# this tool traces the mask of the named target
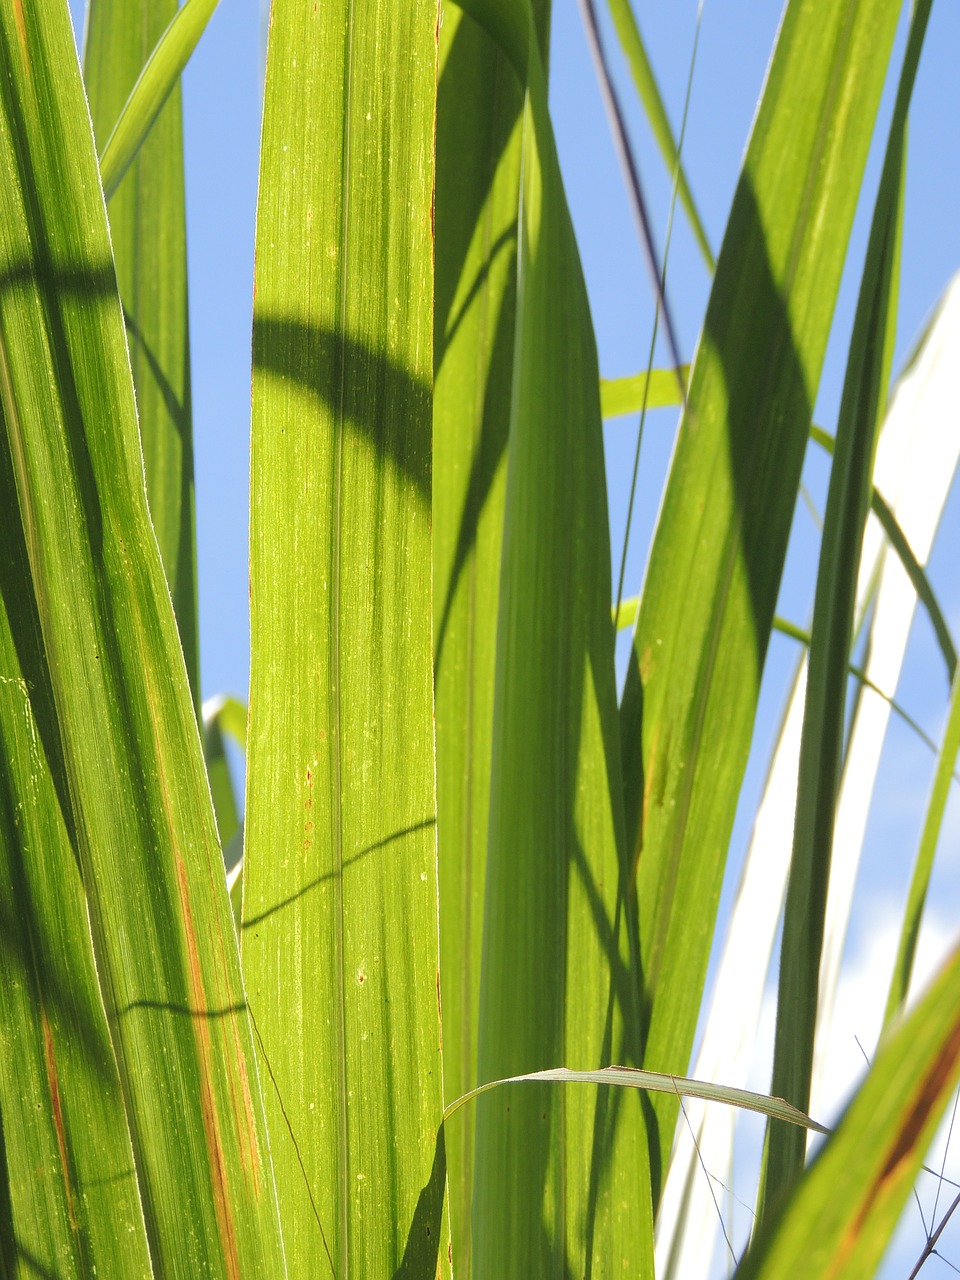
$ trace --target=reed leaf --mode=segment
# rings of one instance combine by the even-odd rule
[[[273,5],[268,51],[258,210],[251,463],[251,674],[244,843],[242,944],[245,979],[270,1087],[267,1098],[289,1270],[292,1276],[434,1274],[446,1251],[440,1235],[446,1165],[439,1135],[442,1101],[439,1004],[430,532],[433,291],[432,205],[436,74],[435,14],[420,4],[385,0],[359,13],[348,2],[311,6],[280,0]]]

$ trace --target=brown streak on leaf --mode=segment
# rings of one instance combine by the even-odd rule
[[[253,1105],[239,1029],[239,1014],[231,1013],[223,1021],[224,1055],[231,1068],[235,1067],[240,1087],[242,1112],[238,1106],[234,1084],[234,1070],[230,1071],[231,1108],[233,1113],[239,1151],[243,1168],[251,1174],[254,1193],[258,1199],[261,1192],[260,1159]],[[218,930],[217,939],[219,1007],[225,1007],[229,1002],[230,987],[223,931]],[[217,890],[211,868],[210,886],[212,896]],[[225,945],[235,945],[233,938]]]
[[[241,1275],[235,1231],[227,1192],[228,1182],[211,1081],[211,1051],[207,1007],[185,868],[181,855],[176,853],[176,863],[180,903],[188,950],[191,1008],[195,1011],[192,1020],[199,1059],[201,1106],[208,1152],[212,1190],[219,1234],[222,1242],[227,1273],[231,1280],[241,1280]]]
[[[841,1274],[846,1260],[852,1252],[860,1236],[867,1218],[876,1201],[882,1197],[890,1183],[896,1181],[902,1166],[907,1163],[915,1150],[931,1113],[935,1109],[954,1073],[954,1067],[960,1051],[960,1022],[956,1022],[925,1078],[920,1081],[911,1106],[896,1134],[879,1174],[864,1195],[857,1215],[841,1241],[830,1275],[837,1276]]]
[[[884,1166],[880,1176],[880,1183],[894,1175],[900,1164],[910,1156],[917,1144],[931,1112],[937,1105],[953,1074],[954,1065],[960,1050],[960,1021],[954,1025],[949,1037],[937,1057],[930,1072],[922,1083],[919,1092]]]
[[[41,1015],[47,1080],[51,1098],[53,1119],[55,1127],[70,1227],[73,1233],[77,1234],[79,1230],[76,1218],[74,1200],[70,1183],[70,1171],[61,1099],[52,1032],[46,1013],[45,1008],[41,1007]]]
[[[14,0],[13,7],[18,36],[22,47],[25,65],[29,66],[27,32],[22,0]]]

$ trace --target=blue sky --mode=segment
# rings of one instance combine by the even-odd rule
[[[247,692],[247,495],[251,298],[264,21],[260,0],[224,0],[184,77],[193,389],[196,442],[203,693]],[[561,161],[586,273],[604,376],[619,376],[643,367],[654,312],[641,256],[574,0],[554,0],[551,60],[551,101]],[[934,6],[912,112],[896,368],[960,260],[960,82],[954,66],[960,43],[960,5],[944,0]],[[780,15],[777,0],[705,0],[684,153],[688,174],[715,252],[718,247]],[[894,727],[881,764],[877,802],[867,836],[866,866],[850,946],[850,972],[857,973],[876,938],[876,922],[902,889],[912,859],[933,761],[908,731]],[[675,128],[681,115],[697,14],[696,0],[634,4]],[[879,163],[875,145],[814,417],[823,427],[834,430],[846,351]],[[677,213],[667,284],[684,358],[693,355],[710,282],[681,212]],[[676,416],[662,411],[647,422],[626,595],[638,592]],[[748,774],[733,847],[743,849],[795,651],[792,642],[774,636],[766,673],[755,755]],[[915,624],[899,697],[935,738],[944,718],[946,686],[928,625],[921,617]],[[671,185],[641,117],[607,22],[606,38],[619,80],[660,246],[664,243]],[[800,512],[780,609],[801,625],[809,623],[817,539],[810,517]],[[955,485],[929,570],[956,634],[960,633],[960,582],[955,559],[960,540],[960,496]],[[622,420],[606,427],[614,564],[619,561],[636,424]],[[960,824],[954,799],[932,918],[946,940],[960,885],[956,847]],[[904,1276],[924,1239],[914,1219],[912,1233],[882,1274]],[[810,457],[805,478],[822,509],[827,473],[821,458]],[[960,1266],[959,1229],[952,1253],[948,1234],[942,1250]],[[79,30],[84,0],[70,0]],[[950,1274],[933,1258],[925,1275]],[[902,21],[894,61],[902,54],[906,26]],[[890,118],[888,91],[880,124]]]

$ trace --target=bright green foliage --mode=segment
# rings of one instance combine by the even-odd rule
[[[689,366],[685,365],[679,371],[671,369],[654,370],[649,374],[639,374],[618,379],[602,380],[600,385],[602,417],[608,418],[640,411],[645,407],[649,409],[676,406],[681,403],[681,384],[685,384],[689,377]]]
[[[875,1274],[891,1229],[908,1195],[949,1093],[960,1076],[960,1027],[956,996],[960,973],[960,952],[955,951],[920,1004],[880,1048],[875,1065],[832,1136],[791,1195],[771,1207],[771,1216],[736,1275],[743,1280],[779,1280],[784,1276],[802,1275],[809,1280],[867,1280]]]
[[[4,539],[21,571],[5,608],[15,635],[26,626],[35,636],[38,710],[15,708],[28,735],[31,715],[47,738],[46,750],[84,885],[90,924],[73,935],[81,973],[91,938],[119,1076],[153,1265],[162,1274],[283,1274],[279,1224],[236,944],[193,707],[145,495],[133,392],[95,156],[68,15],[63,5],[30,6],[0,5],[0,63],[3,67],[0,144],[0,386],[6,458],[2,511],[13,527]],[[83,1132],[67,1127],[58,1093],[57,1039],[64,1024],[38,1018],[68,1209],[81,1191],[73,1186],[71,1150]],[[101,1177],[127,1179],[128,1164],[115,1146]],[[83,1231],[77,1225],[76,1266],[85,1273]],[[4,677],[7,689],[33,677],[33,669]],[[7,798],[8,812],[28,802],[29,789]],[[79,915],[70,908],[61,928]]]
[[[596,360],[585,290],[546,109],[546,92],[536,39],[531,36],[525,113],[517,335],[497,649],[489,834],[479,1026],[478,1077],[483,1081],[555,1065],[638,1064],[637,982],[619,780],[612,632],[609,619],[610,571]],[[652,1227],[641,1100],[595,1089],[559,1090],[542,1086],[503,1090],[478,1100],[473,1233],[475,1272],[481,1276],[525,1276],[591,1272],[599,1277],[652,1266]]]
[[[917,1009],[896,1027],[960,737],[957,680],[905,921],[887,1035],[865,1084],[809,1169],[802,1171],[814,1035],[829,844],[835,815],[856,574],[869,501],[927,606],[951,675],[957,651],[917,553],[872,487],[874,437],[890,375],[906,109],[930,1],[917,5],[849,357],[821,558],[779,1020],[775,1098],[748,1092],[735,1080],[686,1078],[727,854],[821,367],[899,9],[893,0],[788,0],[721,250],[695,365],[601,383],[588,301],[546,103],[547,4],[479,0],[438,10],[417,0],[272,0],[265,97],[253,333],[250,715],[232,698],[205,703],[206,771],[197,718],[196,593],[179,74],[216,0],[92,0],[86,86],[102,157],[100,175],[64,0],[0,0],[0,1275],[475,1278],[653,1275],[655,1220],[681,1096],[755,1109],[771,1118],[762,1225],[738,1273],[751,1278],[868,1276],[877,1263],[959,1067],[955,955]],[[639,617],[621,708],[617,706],[602,416],[677,403],[688,392],[642,595],[620,611]],[[620,0],[610,5],[666,160],[681,163],[632,11]],[[223,749],[224,730],[248,750],[244,828]],[[708,261],[707,241],[682,171],[677,186]]]
[[[94,39],[103,80],[110,82],[111,92],[128,81],[129,64],[124,56],[139,43],[141,56],[134,66],[137,76],[105,142],[101,144],[101,178],[107,199],[112,197],[171,95],[179,100],[179,77],[220,0],[186,0],[181,9],[159,1],[146,0],[140,13],[129,6],[111,9],[110,27],[102,26],[100,37]],[[153,48],[144,47],[144,35],[150,31],[156,36],[159,32],[155,19],[161,12],[171,19]],[[104,54],[112,51],[120,55],[120,65],[115,68]],[[122,34],[138,33],[140,39],[132,44]],[[108,12],[108,1],[100,6],[101,14]],[[114,45],[118,32],[121,37]]]
[[[35,604],[25,587],[31,575],[11,498],[14,489],[6,437],[0,438],[0,492],[5,497],[0,566],[0,927],[0,1053],[4,1065],[0,1086],[7,1179],[0,1209],[0,1273],[17,1277],[31,1265],[44,1274],[83,1277],[96,1273],[136,1277],[150,1274],[147,1242],[117,1071],[97,981],[56,726],[56,717]]]
[[[176,613],[194,700],[199,700],[199,671],[192,431],[190,396],[184,189],[180,93],[178,84],[109,204],[111,238],[135,384],[150,511]],[[133,5],[124,0],[91,0],[85,52],[85,80],[95,132],[101,150],[109,137],[151,51],[177,9],[177,0],[155,0]]]
[[[452,8],[441,28],[437,142],[434,437],[433,504],[434,623],[441,962],[445,1098],[458,1098],[476,1083],[481,950],[487,845],[496,635],[505,484],[513,366],[522,91],[511,64],[482,29]],[[470,1275],[473,1114],[446,1129],[454,1260],[458,1275]]]
[[[889,1025],[902,1009],[906,999],[912,974],[923,909],[926,899],[938,840],[940,835],[951,785],[955,780],[957,758],[960,751],[960,678],[955,676],[951,693],[949,716],[947,721],[910,887],[884,1019],[885,1026]]]
[[[643,987],[644,1066],[665,1071],[685,1069],[697,1021],[728,842],[750,741],[761,675],[823,355],[898,8],[891,0],[805,4],[796,0],[787,7],[726,231],[650,560],[621,711],[628,835],[636,869]],[[656,1100],[657,1130],[651,1137],[655,1192],[670,1145],[678,1107],[667,1099]]]
[[[444,1176],[439,1001],[431,589],[432,210],[436,16],[420,4],[386,0],[358,15],[349,3],[313,5],[275,3],[268,56],[258,217],[251,464],[251,676],[242,943],[247,989],[271,1086],[266,1095],[290,1274],[312,1278],[328,1263],[337,1277],[391,1276],[403,1261],[413,1275],[433,1274],[440,1251]]]
[[[825,516],[815,603],[799,770],[794,840],[780,957],[778,1011],[772,1089],[803,1109],[809,1108],[823,927],[843,750],[845,688],[853,636],[859,553],[867,517],[879,424],[892,364],[902,219],[902,193],[906,119],[930,7],[929,0],[916,6],[877,198],[849,356]],[[762,1213],[803,1166],[806,1142],[781,1126],[768,1127],[761,1195]]]
[[[629,0],[608,0],[608,5],[624,55],[627,59],[635,86],[661,154],[671,174],[676,174],[677,190],[704,260],[711,271],[715,268],[715,259],[692,194],[688,180],[643,38]]]

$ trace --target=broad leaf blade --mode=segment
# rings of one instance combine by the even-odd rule
[[[411,0],[383,0],[368,6],[276,0],[269,41],[258,216],[251,463],[251,677],[242,933],[245,978],[272,1084],[268,1105],[290,1271],[296,1275],[389,1276],[404,1263],[416,1275],[434,1274],[442,1248],[443,1151],[437,1142],[442,1108],[432,681],[430,482],[433,296],[431,215],[436,71],[435,12]]]
[[[197,593],[182,132],[180,94],[177,86],[156,121],[155,126],[109,206],[111,237],[135,383],[150,510],[173,602],[195,702],[199,700]],[[85,50],[85,80],[95,132],[101,145],[112,130],[155,42],[178,11],[177,0],[91,0]]]
[[[23,591],[35,601],[63,755],[65,781],[87,901],[97,967],[121,1079],[154,1268],[163,1274],[284,1274],[273,1182],[237,952],[197,728],[166,584],[147,508],[132,386],[96,160],[69,17],[63,2],[29,7],[7,0],[0,7],[0,280],[0,400],[16,492],[4,491],[4,508],[19,511],[31,576]]]
[[[524,146],[516,357],[498,627],[491,800],[482,968],[478,1078],[483,1081],[563,1063],[592,1066],[637,1059],[634,951],[630,943],[610,613],[610,570],[596,354],[588,305],[546,109],[546,91],[535,39],[530,38]],[[652,1269],[652,1226],[641,1099],[590,1089],[558,1091],[542,1086],[512,1086],[478,1100],[473,1234],[475,1275],[524,1277],[629,1268],[645,1274]]]
[[[786,11],[725,236],[650,560],[621,712],[629,839],[636,862],[646,1038],[644,1065],[656,1070],[683,1070],[687,1065],[700,1001],[730,831],[750,741],[757,695],[823,354],[898,10],[892,0],[835,0],[815,7],[794,1]],[[656,1187],[672,1138],[677,1106],[659,1098],[652,1148]]]

